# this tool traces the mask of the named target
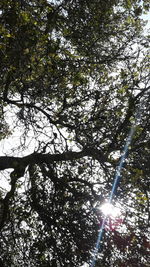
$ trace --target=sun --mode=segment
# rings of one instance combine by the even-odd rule
[[[121,209],[118,207],[114,206],[110,203],[107,202],[103,204],[102,205],[100,208],[100,209],[105,216],[113,217],[114,218],[119,216],[120,214],[121,216]]]

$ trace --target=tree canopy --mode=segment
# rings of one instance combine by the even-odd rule
[[[148,229],[150,221],[149,201],[150,167],[149,163],[150,145],[150,123],[149,119],[150,109],[149,103],[150,97],[150,70],[149,35],[144,34],[144,23],[141,18],[142,14],[148,12],[150,7],[149,0],[82,0],[61,0],[50,1],[44,0],[3,0],[0,4],[0,86],[0,173],[0,265],[4,267],[9,266],[59,266],[81,266],[90,262],[100,226],[102,222],[103,214],[98,208],[109,196],[114,178],[115,171],[122,153],[128,133],[139,109],[141,115],[129,150],[129,154],[123,167],[121,180],[113,200],[113,205],[120,205],[123,219],[120,226],[106,225],[101,254],[97,256],[96,266],[133,266],[148,267],[150,244],[148,238]],[[17,133],[17,144],[12,140]],[[7,189],[2,185],[7,181]],[[7,143],[11,143],[9,152]]]

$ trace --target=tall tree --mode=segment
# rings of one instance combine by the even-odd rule
[[[122,180],[114,197],[114,204],[119,203],[123,208],[123,220],[119,229],[114,223],[106,226],[102,253],[98,254],[97,266],[148,266],[148,250],[150,246],[147,236],[150,215],[149,210],[149,154],[150,150],[149,131],[149,93],[150,89],[149,78],[149,36],[143,36],[143,23],[140,17],[142,13],[149,10],[149,1],[125,0],[98,1],[78,0],[67,1],[27,0],[3,0],[0,6],[1,33],[0,46],[0,79],[1,83],[0,96],[0,135],[1,143],[7,144],[8,137],[12,144],[11,153],[1,154],[0,159],[1,182],[0,207],[0,262],[1,266],[66,266],[79,266],[90,261],[100,225],[102,221],[102,215],[98,207],[108,198],[113,181],[115,170],[122,152],[126,138],[136,113],[139,108],[141,114],[128,156],[122,172]],[[17,146],[13,145],[14,131],[18,132]],[[3,184],[4,178],[10,184],[4,191]]]

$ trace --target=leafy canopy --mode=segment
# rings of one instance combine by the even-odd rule
[[[127,0],[90,1],[86,0],[56,1],[41,0],[37,1],[31,0],[3,0],[0,4],[0,80],[1,84],[0,95],[0,131],[1,149],[5,145],[0,157],[1,182],[0,193],[0,266],[68,266],[80,266],[90,260],[102,219],[102,213],[96,208],[108,198],[112,186],[115,170],[136,111],[142,101],[141,111],[142,115],[134,136],[128,157],[122,171],[122,179],[114,198],[114,203],[118,202],[123,208],[123,217],[122,228],[106,231],[103,242],[103,252],[98,255],[97,266],[148,266],[148,253],[149,245],[148,241],[149,207],[149,154],[150,150],[149,131],[149,88],[149,36],[143,36],[143,29],[144,23],[140,18],[142,13],[148,12],[150,6],[149,1]],[[5,189],[3,185],[4,181],[10,184]],[[9,151],[6,147],[9,140],[11,144]],[[17,134],[17,144],[13,141]]]

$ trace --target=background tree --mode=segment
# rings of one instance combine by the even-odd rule
[[[0,6],[1,31],[0,47],[1,63],[0,81],[1,79],[0,100],[1,129],[0,133],[1,143],[11,133],[13,138],[13,131],[21,132],[17,147],[12,145],[11,154],[1,155],[0,159],[1,181],[5,175],[10,184],[7,190],[1,189],[0,208],[1,212],[0,227],[1,231],[0,238],[1,265],[6,266],[67,266],[80,266],[90,260],[103,215],[95,208],[107,198],[110,192],[116,167],[126,138],[135,116],[135,112],[142,102],[142,116],[135,133],[129,155],[123,170],[122,181],[114,199],[123,206],[124,218],[122,230],[115,229],[106,231],[103,246],[103,253],[98,255],[97,266],[148,266],[148,255],[149,195],[149,114],[150,110],[149,105],[149,36],[143,36],[143,23],[140,17],[141,13],[149,10],[149,1],[114,0],[108,1],[48,1],[44,0],[34,1],[7,1],[3,0]],[[6,175],[5,169],[12,169]]]

